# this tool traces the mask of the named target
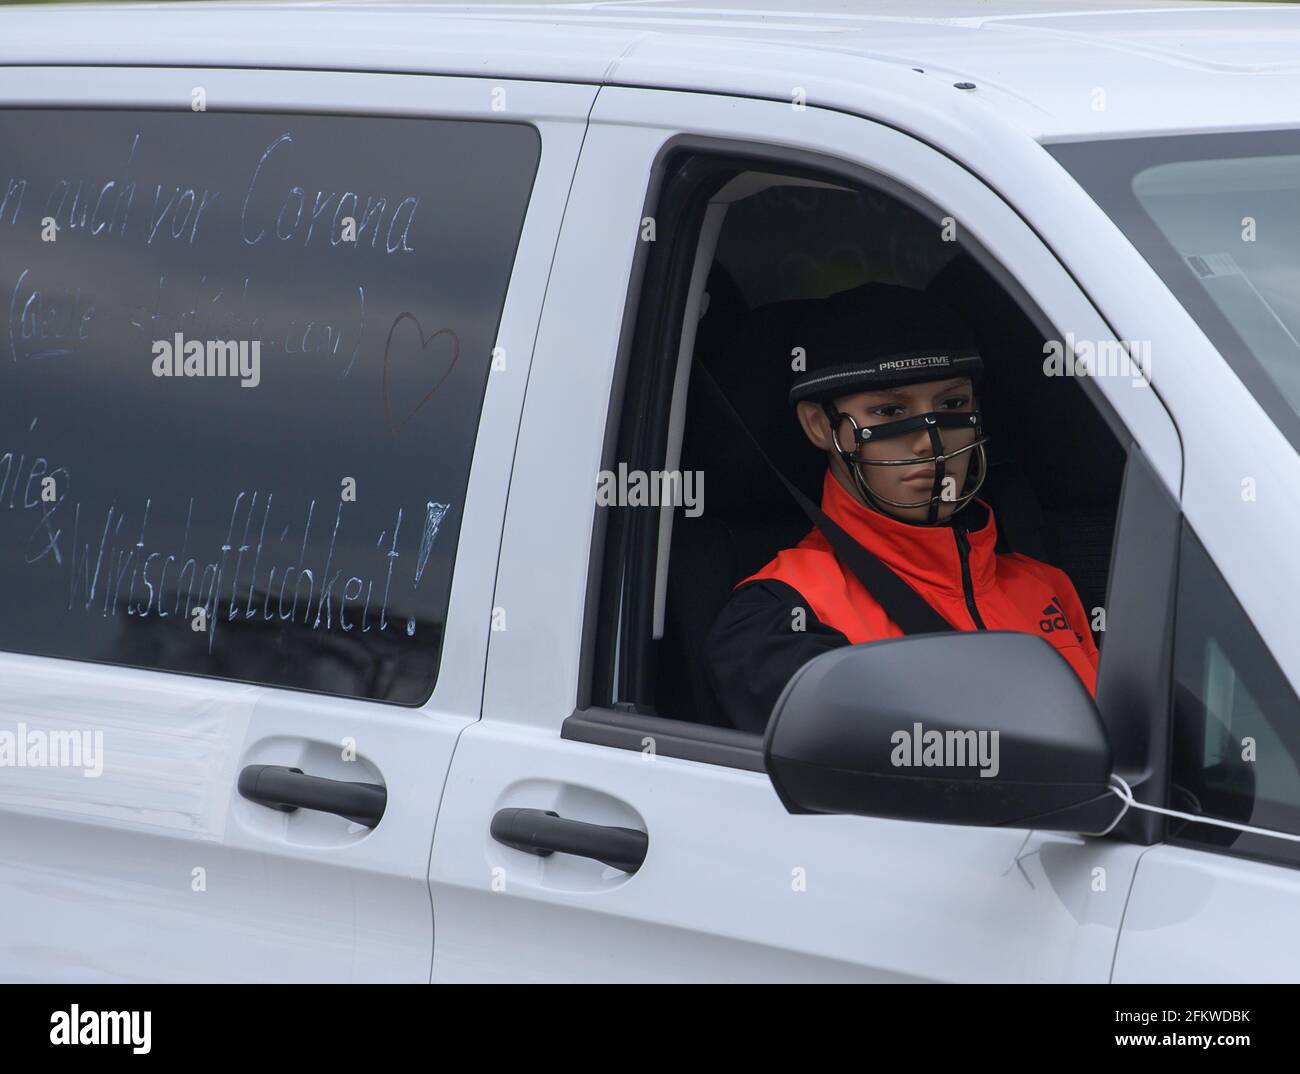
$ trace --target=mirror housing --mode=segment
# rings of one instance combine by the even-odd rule
[[[1045,639],[1021,632],[983,631],[917,635],[835,649],[812,660],[794,674],[776,703],[764,737],[764,761],[777,795],[790,813],[848,814],[924,822],[1088,832],[1104,830],[1118,815],[1123,803],[1109,790],[1112,761],[1110,742],[1093,698],[1075,672]]]

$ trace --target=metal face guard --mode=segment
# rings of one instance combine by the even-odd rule
[[[847,464],[859,492],[868,503],[885,514],[898,517],[881,505],[903,508],[929,507],[925,524],[936,525],[948,460],[975,449],[979,458],[978,478],[968,492],[954,499],[954,514],[965,506],[980,490],[987,474],[986,436],[981,431],[981,413],[934,412],[872,426],[859,426],[852,415],[838,411],[828,401],[823,407],[830,421],[836,449]],[[933,464],[936,470],[930,497],[914,502],[895,501],[876,492],[869,484],[864,466],[912,466]],[[876,460],[859,458],[858,452],[862,444],[907,434],[925,428],[930,438],[933,455],[921,458]],[[944,428],[974,429],[976,438],[971,444],[951,452],[945,452],[940,432]],[[854,448],[846,452],[840,445],[839,429],[846,418],[853,428]],[[971,484],[969,474],[966,484]]]

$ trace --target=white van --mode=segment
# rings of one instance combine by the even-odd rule
[[[1002,2],[648,2],[571,6],[308,3],[0,9],[0,978],[24,981],[1163,981],[1300,979],[1300,341],[1300,11],[1283,6]],[[796,674],[762,736],[728,727],[709,688],[701,641],[730,590],[810,524],[741,438],[740,420],[798,486],[809,479],[772,352],[774,310],[874,280],[944,289],[982,335],[996,410],[988,492],[1005,542],[1069,573],[1102,649],[1095,703],[1041,638],[996,632],[920,636],[828,653]],[[914,774],[905,794],[888,760],[889,727],[999,730],[1000,775]],[[627,481],[658,471],[694,476],[694,498],[640,499]],[[632,475],[607,504],[600,475]]]

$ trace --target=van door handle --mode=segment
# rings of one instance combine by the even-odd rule
[[[635,873],[643,864],[648,848],[647,832],[622,827],[601,825],[562,818],[556,812],[537,809],[512,807],[499,810],[492,818],[490,832],[495,840],[516,849],[545,858],[556,851],[590,858],[629,873]]]
[[[371,828],[376,827],[386,810],[386,788],[381,785],[333,780],[304,774],[301,769],[284,766],[259,764],[246,766],[240,773],[237,785],[240,795],[249,800],[285,812],[293,812],[301,808],[331,813]]]

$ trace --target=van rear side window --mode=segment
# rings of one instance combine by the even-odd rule
[[[394,118],[187,112],[30,110],[0,111],[0,649],[200,675],[412,705],[428,700],[436,678],[469,470],[501,312],[540,151],[538,132],[523,124]]]

